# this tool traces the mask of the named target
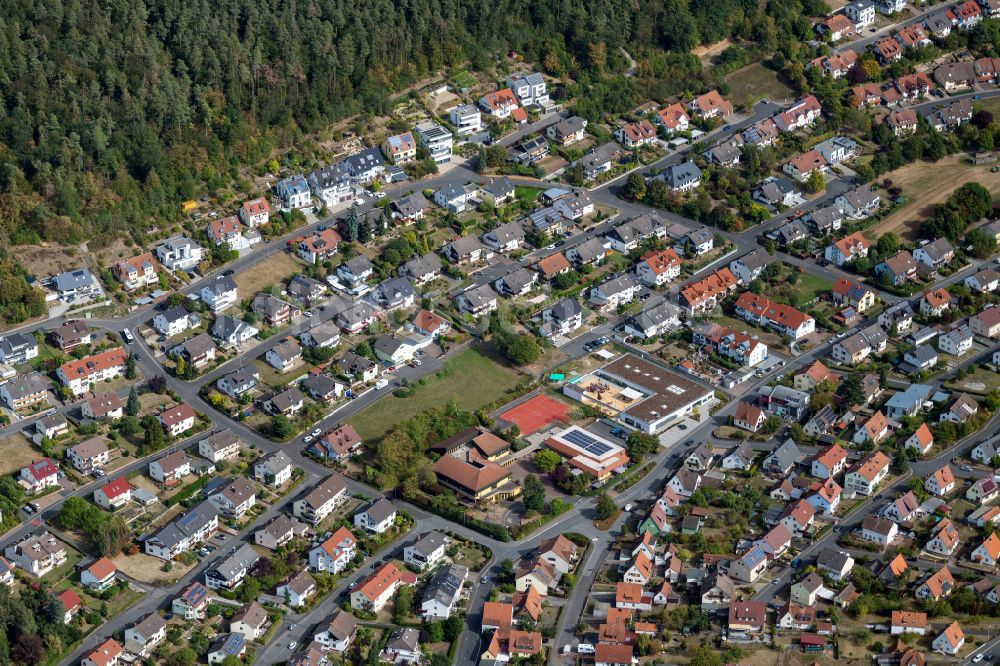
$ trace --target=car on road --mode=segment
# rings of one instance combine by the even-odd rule
[[[221,541],[225,541],[227,539],[227,535],[221,533],[216,535],[217,540]]]
[[[377,192],[376,193],[376,197],[379,199],[385,198],[387,196],[385,192],[381,191]]]
[[[289,625],[288,630],[293,630],[297,627],[297,623],[293,623]]]
[[[314,317],[313,316],[314,313],[310,310],[307,310],[302,314],[308,318]]]
[[[640,300],[643,301],[647,300],[653,296],[652,292],[646,292],[640,296]]]
[[[317,437],[321,435],[322,434],[322,430],[323,429],[317,428],[311,433],[313,437]]]
[[[379,390],[384,388],[388,386],[389,382],[384,378],[377,381],[374,386],[375,390]]]
[[[489,582],[489,577],[488,575],[484,575],[481,579],[480,582],[484,584],[488,582]]]
[[[22,509],[25,513],[30,515],[30,514],[34,513],[34,508],[30,505],[26,505],[22,507]]]
[[[314,437],[310,434],[307,434],[307,435],[303,437],[303,443],[308,444],[313,441]]]
[[[122,337],[126,343],[130,344],[134,342],[134,338],[131,332],[127,329],[122,329],[121,334]]]
[[[547,245],[542,249],[547,250],[552,250],[556,248],[556,244],[555,243]]]
[[[560,240],[553,245],[557,248],[562,246],[565,244],[565,240]]]
[[[983,96],[981,95],[975,95],[973,99],[976,100],[981,100]],[[977,655],[977,656],[981,657],[981,655]]]
[[[570,231],[564,231],[563,234],[562,234],[564,238],[568,238],[572,236],[572,232]]]
[[[732,125],[730,124],[728,124],[724,126],[723,131],[729,131],[732,129]]]
[[[357,585],[357,581],[352,581],[348,586],[348,588],[349,590],[353,590]]]
[[[973,468],[969,465],[962,465],[960,469],[963,471],[967,472],[971,472]]]
[[[633,507],[632,503],[627,503],[623,508],[624,512],[630,512]]]
[[[296,641],[291,641],[289,644],[289,650],[295,650],[297,643]]]
[[[972,659],[973,663],[978,663],[982,661],[984,657],[984,653],[980,653],[975,655]],[[977,98],[979,97],[978,95]]]

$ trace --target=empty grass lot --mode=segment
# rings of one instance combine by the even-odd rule
[[[282,251],[277,253],[234,275],[241,298],[251,298],[262,289],[270,285],[277,285],[285,281],[291,274],[301,272],[305,264],[296,259],[291,253]]]
[[[0,439],[0,449],[3,453],[3,458],[0,462],[0,473],[7,474],[23,468],[35,460],[41,457],[41,452],[37,449],[19,432]]]
[[[731,91],[727,97],[737,108],[750,100],[758,100],[764,98],[768,98],[774,101],[786,100],[794,97],[794,91],[779,79],[778,74],[759,63],[755,63],[731,73],[725,77],[726,82],[730,85]]]
[[[516,372],[501,365],[474,349],[467,349],[448,360],[440,371],[425,378],[425,383],[421,386],[414,384],[414,391],[409,397],[399,398],[390,393],[349,420],[363,439],[368,440],[382,436],[394,425],[432,407],[443,407],[452,399],[459,409],[473,411],[502,397],[507,390],[518,384],[520,378]]]
[[[901,189],[906,201],[901,207],[865,231],[865,236],[873,241],[888,232],[894,232],[907,241],[918,240],[920,223],[932,215],[936,204],[944,201],[958,188],[968,182],[977,182],[994,195],[1000,191],[1000,173],[991,172],[992,165],[973,165],[961,156],[951,156],[934,163],[916,162],[884,175]]]

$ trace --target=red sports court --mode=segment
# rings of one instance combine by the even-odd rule
[[[537,395],[500,414],[503,420],[518,425],[522,435],[529,435],[534,433],[554,422],[568,423],[567,408],[565,404],[545,395]]]

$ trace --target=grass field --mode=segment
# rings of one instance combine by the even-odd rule
[[[964,161],[958,156],[952,156],[935,163],[917,162],[885,175],[901,190],[907,201],[900,209],[865,231],[865,236],[873,241],[887,232],[893,232],[908,241],[917,241],[919,224],[932,214],[934,205],[943,201],[956,189],[967,182],[977,182],[994,194],[1000,191],[1000,173],[991,173],[989,165],[973,165]]]
[[[517,373],[497,363],[474,349],[467,349],[447,361],[443,369],[434,375],[430,375],[423,386],[415,386],[413,394],[405,398],[398,398],[390,394],[349,420],[364,440],[380,437],[394,425],[432,407],[443,407],[452,399],[460,410],[474,410],[503,396],[506,391],[516,385],[519,380]]]
[[[794,91],[779,79],[778,74],[759,63],[755,63],[731,73],[725,77],[726,82],[730,85],[731,91],[727,98],[737,107],[743,105],[747,100],[767,98],[777,101],[794,98]]]
[[[266,259],[257,263],[251,267],[234,275],[241,298],[250,298],[266,286],[278,284],[292,274],[303,270],[303,265],[288,252],[277,252]]]
[[[1000,388],[1000,374],[986,369],[978,368],[970,375],[960,380],[953,379],[946,382],[945,387],[951,389],[982,395]]]
[[[0,474],[7,474],[25,467],[35,459],[41,457],[41,453],[19,432],[0,439],[0,450],[4,459],[0,464]]]

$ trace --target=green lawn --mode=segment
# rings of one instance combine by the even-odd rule
[[[543,191],[541,188],[537,188],[521,186],[515,186],[515,196],[518,201],[529,206],[533,205],[539,194],[539,193]]]
[[[739,106],[751,100],[758,100],[764,98],[770,98],[774,100],[791,99],[794,95],[794,91],[780,79],[778,74],[759,63],[755,63],[742,68],[726,76],[725,80],[730,86],[731,92],[727,97],[734,105]]]
[[[518,384],[519,378],[516,372],[499,364],[476,350],[470,348],[449,359],[441,371],[425,378],[424,386],[414,385],[414,391],[409,397],[401,398],[389,394],[349,420],[363,439],[367,440],[380,437],[394,425],[432,407],[442,407],[452,399],[460,410],[475,410],[502,397],[507,390]]]

